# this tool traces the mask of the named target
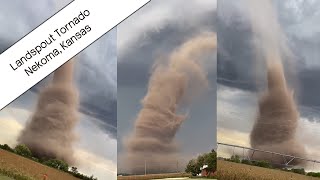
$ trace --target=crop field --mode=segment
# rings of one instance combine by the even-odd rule
[[[191,174],[183,173],[169,173],[167,174],[157,174],[143,175],[127,176],[118,176],[117,180],[145,180],[158,179],[173,178],[177,179],[178,178],[180,179],[182,177],[189,177],[190,175]]]
[[[15,180],[11,178],[8,178],[10,177],[0,175],[0,180]]]
[[[48,180],[78,180],[78,178],[76,178],[69,174],[41,164],[28,159],[9,152],[0,149],[0,175],[5,175],[10,174],[22,177],[18,179],[33,180],[42,180],[44,174],[48,174]]]
[[[217,173],[218,179],[229,180],[262,180],[312,180],[310,179],[316,180],[320,178],[311,177],[290,172],[287,172],[275,169],[270,169],[253,166],[242,164],[225,161],[218,160],[217,165]]]
[[[184,177],[186,178],[182,177],[184,178],[171,178],[157,179],[158,180],[202,180],[207,179],[208,180],[208,178],[196,178],[192,177],[194,178]],[[213,180],[215,179],[210,179]],[[155,180],[154,178],[153,180]]]

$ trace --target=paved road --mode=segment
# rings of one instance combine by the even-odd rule
[[[14,179],[1,175],[0,176],[0,180],[14,180]]]

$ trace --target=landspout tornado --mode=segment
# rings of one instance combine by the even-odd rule
[[[259,102],[259,113],[255,124],[251,133],[251,146],[258,149],[271,151],[295,156],[304,157],[305,151],[302,145],[296,140],[296,131],[298,123],[299,115],[293,96],[293,92],[287,88],[283,72],[282,64],[278,62],[272,62],[274,63],[269,63],[267,73],[268,86],[267,91],[261,98]],[[286,163],[282,156],[271,155],[264,153],[256,153],[253,159],[266,160],[275,164],[282,164]],[[292,165],[300,164],[303,162],[296,160],[291,162]]]
[[[288,61],[292,55],[292,54],[286,42],[286,38],[279,23],[271,0],[248,0],[248,11],[255,39],[255,51],[258,56],[257,60],[264,59],[263,63],[266,67],[267,87],[264,93],[258,103],[258,112],[256,120],[250,135],[250,143],[253,148],[301,157],[305,157],[305,150],[303,146],[296,137],[296,131],[298,124],[299,114],[294,97],[293,91],[287,86],[287,84],[283,67],[283,57],[286,57]],[[254,154],[253,158],[259,160],[265,160],[277,165],[282,165],[289,161],[281,156],[264,153],[254,152],[250,152],[249,156]],[[295,159],[289,163],[291,165],[302,164],[302,161]],[[287,61],[287,63],[293,63],[291,62]]]
[[[40,92],[38,102],[35,111],[32,115],[26,126],[22,131],[18,139],[19,143],[27,145],[35,156],[42,159],[51,159],[55,158],[63,160],[71,164],[74,163],[73,150],[72,146],[74,141],[76,140],[76,136],[74,132],[75,125],[77,124],[78,118],[77,110],[78,106],[78,95],[77,91],[73,85],[73,73],[74,59],[70,60],[54,72],[53,79],[51,83]]]
[[[170,55],[167,64],[157,64],[149,81],[148,91],[142,102],[142,108],[139,113],[135,122],[135,126],[133,134],[127,140],[125,144],[127,155],[127,161],[133,174],[143,174],[147,169],[147,173],[172,172],[176,170],[177,166],[176,154],[178,151],[178,147],[174,140],[176,133],[187,116],[184,114],[178,114],[179,106],[183,103],[191,103],[191,98],[185,96],[188,94],[195,96],[200,94],[208,85],[207,74],[201,61],[203,54],[212,53],[216,46],[216,35],[212,33],[205,33],[188,41]]]

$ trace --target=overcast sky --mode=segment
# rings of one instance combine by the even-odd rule
[[[217,97],[218,101],[217,113],[218,119],[218,141],[234,144],[249,146],[249,140],[248,136],[253,124],[256,113],[258,94],[262,90],[264,86],[263,75],[257,72],[257,60],[253,43],[253,36],[247,12],[248,4],[246,0],[232,1],[234,0],[225,0],[219,2],[218,16],[218,37],[219,41],[218,56],[218,93]],[[320,97],[318,94],[320,91],[319,79],[320,75],[320,53],[319,49],[320,41],[320,25],[318,21],[320,17],[320,1],[310,0],[274,0],[273,4],[276,11],[278,20],[286,37],[286,42],[293,55],[291,58],[285,59],[285,66],[286,76],[290,87],[294,89],[296,99],[301,114],[297,136],[305,143],[308,151],[308,158],[316,159],[320,160],[320,155],[317,150],[320,148]],[[255,80],[257,75],[258,81]]]
[[[123,143],[124,137],[133,131],[133,125],[136,117],[141,107],[140,101],[145,96],[150,75],[151,66],[156,58],[168,54],[174,49],[190,38],[202,32],[209,31],[215,31],[214,23],[216,16],[216,1],[212,0],[181,0],[153,0],[132,16],[118,26],[118,152],[123,153]],[[210,90],[198,101],[190,107],[190,116],[181,127],[176,137],[177,141],[181,144],[181,156],[188,160],[200,153],[208,152],[215,147],[216,137],[216,114],[215,71],[216,66],[214,64],[209,73],[210,85]],[[212,64],[216,63],[216,53],[212,53]],[[118,161],[118,170],[122,170],[123,163]]]
[[[79,164],[77,166],[81,172],[90,176],[92,174],[100,179],[115,179],[117,167],[117,156],[116,129],[117,121],[116,117],[117,77],[117,50],[117,31],[114,29],[93,44],[77,56],[75,76],[76,78],[76,84],[79,90],[81,102],[80,109],[80,122],[77,126],[76,130],[80,137],[80,141],[75,145],[77,159]],[[0,48],[1,52],[6,49],[45,20],[54,14],[56,10],[65,6],[71,0],[60,0],[57,5],[55,0],[14,0],[2,2],[0,9],[0,21],[1,25],[0,34]],[[27,92],[0,112],[0,144],[6,143],[12,146],[16,145],[16,138],[20,131],[24,126],[36,104],[38,91],[49,81],[49,77]]]

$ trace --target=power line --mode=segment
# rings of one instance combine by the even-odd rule
[[[217,142],[217,146],[219,147],[219,145],[231,147],[236,148],[240,148],[244,150],[244,149],[253,151],[251,157],[253,157],[254,152],[260,152],[269,154],[273,155],[277,155],[281,156],[285,158],[286,157],[290,158],[291,159],[284,164],[287,166],[288,166],[290,162],[291,162],[296,159],[302,160],[304,161],[316,163],[320,164],[320,161],[316,160],[309,159],[301,157],[286,154],[270,151],[264,150],[253,148],[242,146],[230,144],[225,143],[221,143]]]

